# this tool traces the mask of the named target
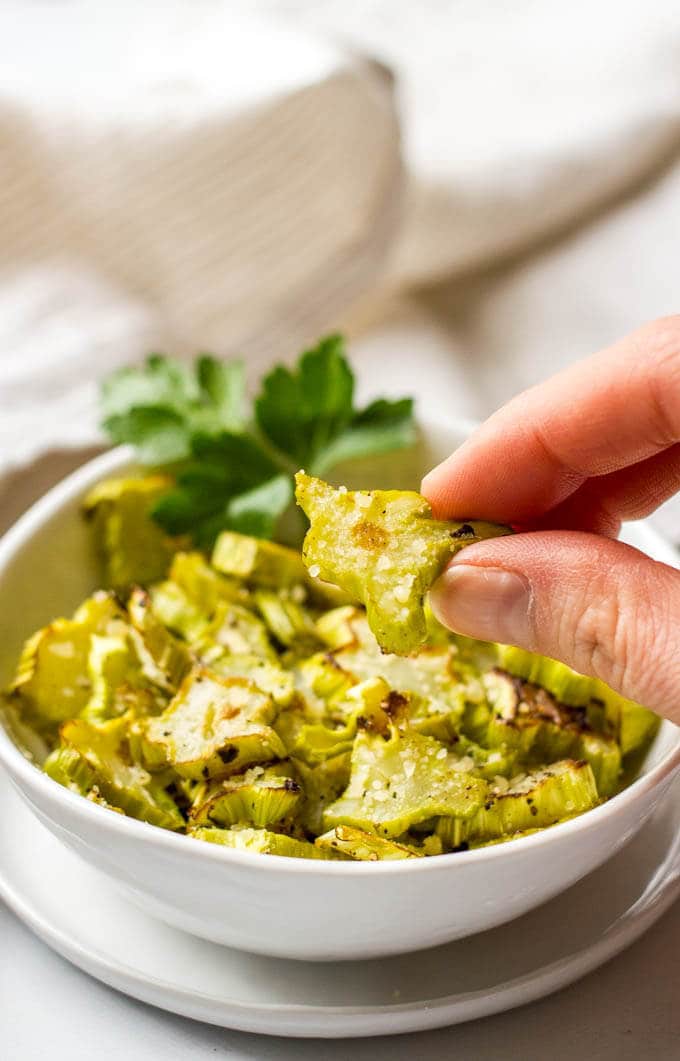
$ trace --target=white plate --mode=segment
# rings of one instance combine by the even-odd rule
[[[0,852],[0,894],[23,921],[56,951],[98,979],[138,999],[176,1013],[229,1028],[275,1035],[329,1037],[380,1035],[435,1028],[496,1013],[540,998],[578,979],[629,945],[666,911],[680,892],[680,784],[676,783],[670,795],[632,842],[609,862],[556,899],[508,925],[441,947],[405,956],[372,961],[316,964],[261,957],[215,945],[171,928],[139,911],[118,894],[108,879],[83,863],[43,827],[21,800],[4,774],[0,771]]]

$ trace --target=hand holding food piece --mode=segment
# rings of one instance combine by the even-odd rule
[[[519,395],[482,425],[464,444],[425,478],[421,487],[438,518],[455,519],[472,509],[485,518],[503,520],[531,533],[476,544],[452,562],[431,595],[437,617],[449,627],[472,637],[511,643],[567,662],[579,671],[601,679],[625,695],[680,723],[680,572],[654,561],[614,539],[622,520],[644,518],[680,488],[680,320],[679,316],[655,322],[606,350]]]

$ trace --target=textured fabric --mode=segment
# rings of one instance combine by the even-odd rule
[[[273,358],[288,355],[335,320],[375,279],[398,222],[401,187],[399,137],[389,73],[377,64],[300,31],[239,16],[226,4],[120,5],[91,3],[3,5],[0,9],[0,341],[0,468],[20,463],[49,443],[76,444],[94,436],[94,379],[156,347],[192,354],[198,345],[224,355],[246,353],[254,376]]]

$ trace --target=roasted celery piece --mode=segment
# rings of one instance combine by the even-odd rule
[[[233,654],[226,652],[209,661],[209,669],[222,677],[238,677],[245,678],[253,682],[261,692],[268,694],[279,707],[286,707],[291,703],[294,693],[294,678],[292,673],[285,670],[275,662],[253,654]]]
[[[59,618],[32,636],[24,646],[10,692],[19,698],[22,716],[39,730],[52,730],[61,722],[79,715],[90,699],[92,689],[87,670],[87,663],[92,635],[96,633],[118,635],[126,630],[125,614],[110,594],[102,592],[96,594],[79,607],[72,619]]]
[[[265,829],[247,828],[232,829],[210,828],[197,828],[188,833],[191,837],[243,851],[262,854],[283,856],[297,858],[322,858],[322,854],[314,844],[282,834],[269,831]]]
[[[64,723],[60,731],[62,747],[54,752],[45,763],[45,771],[56,780],[84,794],[99,795],[108,803],[122,810],[128,815],[171,830],[183,829],[184,821],[174,801],[143,767],[131,760],[127,743],[127,718],[120,718],[97,724],[76,720]]]
[[[447,645],[425,646],[411,656],[405,657],[381,653],[371,633],[370,640],[355,641],[333,651],[330,655],[336,666],[354,675],[355,680],[376,676],[383,677],[394,690],[411,696],[414,703],[419,702],[423,705],[420,714],[451,716],[455,721],[462,716],[467,701],[474,697],[484,697],[478,677],[470,678],[469,674],[460,668],[454,647]],[[360,623],[353,623],[354,629],[360,629]]]
[[[134,630],[138,636],[135,641],[135,647],[140,658],[142,670],[148,679],[169,692],[174,692],[191,665],[191,656],[186,646],[176,639],[155,615],[149,594],[144,590],[136,586],[131,593],[128,605],[128,613]]]
[[[378,646],[367,624],[364,610],[354,605],[345,605],[326,612],[316,621],[316,633],[329,649],[337,649],[351,645],[358,645],[368,643]]]
[[[499,777],[510,777],[518,773],[518,757],[514,751],[506,747],[495,747],[487,748],[470,740],[464,734],[460,733],[452,738],[454,751],[456,755],[465,760],[465,766],[471,766],[474,773],[488,781],[492,781]]]
[[[274,825],[292,817],[301,798],[302,790],[297,781],[285,771],[291,769],[282,764],[279,768],[254,767],[240,775],[198,787],[190,817],[191,821],[195,826],[216,825],[224,828],[241,823],[247,823],[259,827]]]
[[[565,704],[590,708],[599,704],[605,705],[602,720],[617,737],[622,757],[640,749],[654,737],[659,725],[659,719],[654,713],[638,704],[619,695],[598,679],[580,674],[561,662],[531,653],[513,646],[498,645],[500,664],[511,673],[541,685]],[[598,713],[591,711],[591,717]]]
[[[308,655],[320,648],[320,641],[312,616],[306,608],[292,598],[271,590],[261,589],[255,591],[254,598],[256,605],[270,632],[281,645],[295,649],[300,654]]]
[[[160,752],[181,777],[200,779],[220,778],[240,772],[247,766],[285,756],[285,748],[270,724],[275,713],[273,702],[250,681],[240,678],[222,678],[197,665],[185,678],[177,694],[163,714],[146,722],[145,736],[152,762]]]
[[[487,784],[461,767],[459,759],[437,740],[415,733],[402,733],[394,729],[389,739],[364,733],[358,734],[353,746],[351,778],[347,789],[337,801],[327,808],[323,818],[326,829],[345,824],[388,837],[397,837],[419,822],[441,815],[465,819],[471,817],[487,797]]]
[[[579,736],[572,754],[575,758],[587,761],[593,772],[598,793],[602,797],[612,796],[618,789],[620,784],[622,768],[622,759],[619,745],[612,739],[597,733],[583,732]]]
[[[302,784],[304,796],[300,812],[300,819],[303,826],[309,833],[316,835],[323,831],[322,815],[326,807],[333,803],[347,786],[350,775],[350,764],[351,752],[342,753],[311,766],[298,759],[293,760],[296,772]]]
[[[87,662],[87,671],[92,693],[81,715],[90,721],[102,721],[125,712],[126,705],[122,699],[116,704],[116,691],[137,673],[139,669],[131,651],[127,635],[107,636],[92,634]]]
[[[201,552],[179,552],[174,555],[167,577],[177,585],[204,614],[210,614],[221,600],[248,605],[249,597],[248,591],[241,581],[235,578],[229,578],[218,573],[206,560]]]
[[[307,571],[299,553],[282,545],[230,531],[224,531],[219,536],[214,547],[211,560],[213,567],[223,574],[264,586],[275,588],[287,587],[297,584],[306,584],[308,580]]]
[[[151,512],[155,504],[172,484],[172,479],[164,475],[151,475],[138,478],[118,478],[106,480],[94,488],[84,502],[84,513],[93,520],[97,542],[103,561],[107,585],[117,590],[122,590],[136,583],[146,584],[164,576],[173,554],[179,546],[179,541],[167,536],[151,517]]]
[[[174,634],[191,644],[202,637],[209,625],[208,615],[200,609],[181,588],[178,584],[170,580],[165,580],[150,587],[149,594],[153,611],[159,621]]]
[[[226,575],[245,580],[254,585],[276,589],[302,587],[318,604],[330,607],[349,603],[350,598],[337,587],[326,585],[309,574],[299,552],[282,545],[230,531],[225,531],[218,538],[214,547],[211,562],[216,569]]]
[[[580,674],[561,662],[534,654],[514,646],[497,645],[500,668],[535,685],[541,686],[564,703],[576,706],[586,706],[592,696],[592,679]]]
[[[562,760],[532,773],[520,776],[503,785],[499,778],[488,799],[471,818],[463,822],[439,821],[437,833],[454,847],[463,842],[486,841],[523,832],[529,829],[546,827],[592,808],[598,801],[598,794],[591,768],[587,763]]]
[[[337,490],[326,483],[298,471],[296,478],[296,498],[311,522],[303,546],[303,556],[311,576],[339,585],[365,603],[369,624],[384,652],[408,656],[426,640],[427,626],[424,610],[424,596],[453,554],[467,544],[509,532],[507,528],[488,523],[454,523],[433,520],[428,502],[418,493],[406,491],[357,491]]]
[[[661,721],[656,714],[633,701],[618,696],[603,683],[595,680],[595,699],[603,700],[605,704],[605,717],[609,726],[616,735],[622,756],[625,756],[640,752],[650,743],[657,732]]]
[[[423,853],[412,847],[351,827],[340,825],[316,838],[315,845],[324,852],[339,853],[355,861],[387,861],[423,857]]]
[[[551,762],[567,757],[584,759],[591,764],[600,795],[611,795],[616,789],[621,768],[621,756],[619,747],[611,737],[591,730],[585,708],[570,706],[557,700],[543,688],[501,671],[491,671],[484,676],[484,683],[493,713],[488,723],[483,741],[487,746],[514,750],[517,757],[533,764]]]
[[[342,698],[350,687],[358,682],[359,678],[341,664],[334,653],[317,653],[299,664],[295,672],[297,683],[304,695],[319,698],[325,701],[335,702]]]
[[[386,734],[389,729],[393,699],[396,695],[382,678],[373,678],[354,686],[347,691],[344,697],[336,706],[337,715],[344,717],[344,724],[334,727],[326,723],[305,723],[300,727],[292,744],[291,754],[313,764],[351,750],[353,741],[359,729]]]
[[[217,605],[210,623],[205,630],[202,637],[195,644],[196,651],[202,656],[209,659],[212,647],[219,646],[232,654],[256,655],[268,660],[276,660],[276,654],[271,643],[264,623],[246,607],[238,604],[223,602]]]

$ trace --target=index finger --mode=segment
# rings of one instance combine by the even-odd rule
[[[592,476],[602,476],[641,461],[680,441],[680,315],[656,321],[592,357],[576,363],[554,377],[518,395],[492,416],[455,452],[426,476],[421,488],[438,518],[476,518],[519,523],[537,518],[567,498]]]

